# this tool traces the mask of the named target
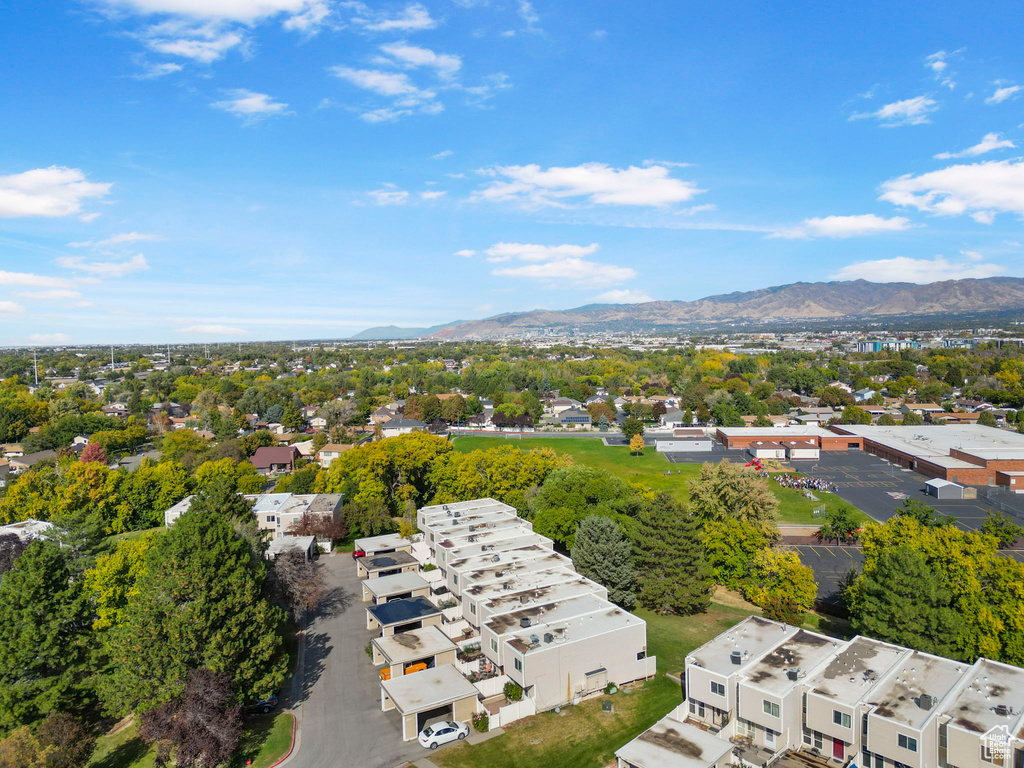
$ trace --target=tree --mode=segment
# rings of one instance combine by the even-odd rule
[[[55,542],[37,539],[31,542],[0,583],[0,728],[7,729],[35,722],[56,711],[74,711],[88,707],[93,701],[88,689],[88,667],[91,638],[89,634],[90,612],[82,593],[82,586],[68,566],[66,553]]]
[[[917,426],[922,425],[924,421],[922,416],[913,411],[908,411],[903,415],[902,424],[904,426]]]
[[[751,565],[758,552],[771,544],[760,529],[749,525],[736,518],[725,518],[718,520],[704,522],[704,531],[705,556],[715,582],[728,588],[742,590],[749,582]]]
[[[27,545],[18,535],[11,533],[0,534],[0,576],[10,571],[18,557],[23,553]]]
[[[877,424],[880,426],[893,426],[897,424],[896,420],[891,414],[887,413],[883,413],[878,419]]]
[[[161,768],[171,762],[180,768],[212,768],[226,762],[231,756],[242,733],[241,707],[232,703],[234,696],[230,676],[206,669],[194,669],[189,671],[186,685],[181,693],[169,701],[143,713],[140,720],[139,735],[148,743],[157,745],[156,765]]]
[[[896,516],[913,519],[920,524],[927,527],[952,525],[957,521],[954,517],[947,515],[940,515],[935,509],[928,506],[918,499],[908,497],[896,511]]]
[[[80,456],[80,461],[85,462],[98,462],[105,465],[109,463],[103,446],[98,443],[90,442],[84,448]]]
[[[86,571],[84,577],[84,591],[96,615],[92,625],[94,630],[100,630],[122,623],[125,609],[130,598],[138,592],[137,583],[143,571],[146,556],[156,539],[157,533],[151,532],[134,539],[121,540],[114,552],[98,558],[94,567]]]
[[[1006,513],[1000,510],[989,510],[980,530],[985,534],[994,537],[1000,549],[1004,549],[1012,545],[1019,539],[1024,538],[1024,527],[1014,523]]]
[[[344,518],[341,514],[336,517],[327,514],[307,513],[293,524],[289,532],[297,536],[315,536],[318,541],[330,542],[345,539],[348,534],[348,529]]]
[[[847,424],[871,424],[872,418],[870,414],[859,407],[854,405],[848,405],[842,412],[840,419],[840,423]]]
[[[760,551],[752,563],[751,584],[745,592],[747,598],[760,607],[765,617],[797,626],[804,622],[806,612],[812,608],[817,591],[812,570],[800,562],[799,557],[795,552],[788,552],[769,547]]]
[[[757,476],[755,472],[738,464],[723,461],[716,464],[704,463],[697,479],[689,483],[690,497],[690,508],[695,517],[705,522],[735,519],[757,528],[766,539],[773,541],[778,538],[778,501],[766,482]]]
[[[96,738],[90,730],[78,719],[65,713],[53,713],[41,723],[36,732],[37,739],[42,748],[52,750],[45,763],[46,768],[79,768],[87,764],[95,746]]]
[[[855,628],[859,633],[931,653],[956,656],[955,640],[963,630],[963,622],[953,607],[953,596],[943,583],[942,576],[929,566],[926,557],[912,546],[896,546],[885,549],[866,559],[863,573],[851,592],[851,617]]]
[[[283,615],[262,597],[266,567],[252,556],[249,544],[235,532],[229,520],[221,512],[192,508],[155,541],[146,557],[135,595],[130,597],[121,622],[104,635],[106,652],[111,662],[110,673],[101,681],[105,706],[112,713],[122,715],[133,709],[144,710],[166,701],[180,692],[191,669],[206,668],[228,675],[241,698],[257,698],[279,688],[287,672],[287,660],[278,631]]]
[[[598,427],[599,431],[603,432],[607,432],[610,427],[610,423],[608,417],[602,413],[598,421]]]
[[[850,393],[839,387],[829,386],[820,390],[818,394],[820,405],[835,408],[848,406],[854,404],[854,398]]]
[[[632,610],[636,600],[635,587],[636,575],[632,559],[632,544],[612,518],[600,516],[588,516],[583,519],[578,526],[570,553],[577,572],[607,587],[610,600],[628,610]]]
[[[824,517],[818,532],[819,540],[835,540],[837,544],[855,540],[860,527],[852,508],[845,505],[829,509]]]
[[[638,600],[641,605],[660,614],[689,615],[706,611],[709,605],[712,583],[710,571],[705,560],[700,521],[668,494],[659,494],[655,499],[644,505],[639,514],[639,524],[634,541],[639,590]]]
[[[161,451],[161,460],[180,461],[186,453],[199,453],[207,447],[207,441],[190,428],[171,431],[162,438]]]
[[[995,428],[998,427],[997,419],[991,411],[986,410],[981,413],[977,421],[978,425]]]
[[[365,537],[375,536],[395,532],[398,528],[389,511],[381,500],[371,500],[365,503],[353,502],[345,504],[342,511],[344,520],[350,532],[358,536]]]
[[[634,417],[629,417],[621,424],[621,432],[626,438],[631,440],[634,436],[638,435],[642,436],[644,433],[644,425],[640,420]]]
[[[296,622],[300,622],[304,616],[316,610],[326,598],[330,590],[323,573],[322,566],[306,557],[305,553],[292,550],[284,553],[274,560],[271,572],[283,604]]]
[[[644,440],[643,435],[637,434],[632,437],[631,436],[629,445],[631,453],[635,455],[642,453],[644,448]]]
[[[624,522],[623,505],[636,498],[637,490],[624,480],[603,469],[580,466],[571,466],[551,472],[529,504],[530,511],[536,531],[551,538],[567,549],[572,548],[576,531],[581,520],[590,515],[598,515],[616,518],[620,523]]]

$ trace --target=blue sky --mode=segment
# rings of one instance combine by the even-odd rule
[[[857,278],[914,281],[1024,274],[1024,70],[1018,3],[723,3],[513,0],[426,0],[422,2],[346,2],[342,0],[92,0],[85,2],[21,3],[3,12],[7,43],[0,59],[0,344],[334,338],[378,324],[424,325],[542,307],[560,309],[601,301],[685,300],[791,282]]]

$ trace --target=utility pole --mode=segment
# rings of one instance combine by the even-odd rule
[[[33,352],[34,364],[34,376],[35,384],[37,387],[39,383],[38,374],[38,364],[37,349],[34,348]]]
[[[112,344],[111,347],[111,369],[112,373],[115,368],[114,355],[114,348]]]

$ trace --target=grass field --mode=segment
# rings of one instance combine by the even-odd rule
[[[234,758],[228,764],[228,768],[242,768],[251,759],[251,768],[268,768],[282,758],[289,750],[291,744],[293,715],[280,713],[276,715],[260,715],[247,719],[245,729]],[[155,768],[155,749],[150,749],[137,735],[136,725],[132,724],[115,734],[104,735],[98,739],[95,752],[87,768]]]
[[[612,696],[613,713],[603,712],[598,698],[564,710],[560,713],[542,713],[510,725],[502,735],[476,745],[465,744],[443,750],[430,758],[442,768],[535,768],[539,766],[558,766],[562,768],[600,768],[613,760],[615,751],[654,723],[682,702],[682,692],[679,685],[660,673],[682,671],[685,655],[749,615],[750,611],[716,604],[705,614],[690,617],[660,616],[641,610],[636,613],[648,622],[648,645],[650,653],[657,656],[658,675],[646,683]]]
[[[701,467],[700,463],[686,464],[671,463],[650,446],[640,455],[632,455],[626,446],[607,446],[599,439],[563,438],[529,438],[504,441],[496,438],[484,437],[457,437],[453,443],[457,451],[466,452],[509,444],[528,450],[545,447],[569,455],[579,464],[604,469],[642,487],[657,491],[667,491],[683,501],[688,499],[688,482],[698,476]],[[784,523],[811,524],[817,522],[813,515],[815,507],[824,506],[828,509],[842,505],[851,506],[833,494],[821,493],[817,502],[806,498],[798,491],[781,487],[769,480],[770,486],[780,503],[780,521]],[[858,510],[862,523],[870,519]]]

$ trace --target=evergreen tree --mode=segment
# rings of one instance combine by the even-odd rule
[[[90,702],[87,686],[89,675],[91,615],[79,581],[69,567],[66,553],[54,541],[36,540],[29,545],[0,582],[0,727],[4,730],[31,723],[59,710],[70,711],[87,707]]]
[[[658,613],[686,615],[703,612],[709,607],[712,582],[709,568],[705,560],[700,521],[669,495],[662,493],[640,510],[638,530],[635,541],[635,561],[637,566],[640,604]]]
[[[630,611],[636,602],[635,586],[636,576],[632,560],[632,544],[612,518],[600,516],[588,516],[581,521],[576,531],[574,543],[570,552],[576,570],[581,574],[605,586],[611,601]]]
[[[248,543],[252,556],[256,562],[262,561],[267,545],[266,536],[260,529],[249,502],[235,490],[235,484],[227,477],[218,477],[202,487],[195,495],[189,508],[189,513],[215,513],[228,521],[235,532]]]
[[[990,411],[984,411],[979,416],[977,423],[980,426],[985,426],[995,428],[998,426],[997,420],[994,414]]]
[[[954,641],[965,629],[963,620],[954,607],[952,594],[942,583],[942,576],[928,563],[924,554],[909,546],[897,546],[880,550],[866,565],[860,580],[851,591],[851,618],[856,632],[882,640],[943,656],[959,657]]]
[[[111,713],[123,714],[133,709],[145,710],[180,693],[190,669],[204,668],[228,675],[236,692],[245,699],[258,698],[278,690],[286,675],[287,663],[278,630],[284,615],[263,598],[265,567],[251,557],[249,547],[222,515],[203,509],[189,511],[155,542],[147,554],[143,572],[123,614],[123,621],[107,633],[105,645],[111,661],[110,674],[103,680],[106,706]]]

